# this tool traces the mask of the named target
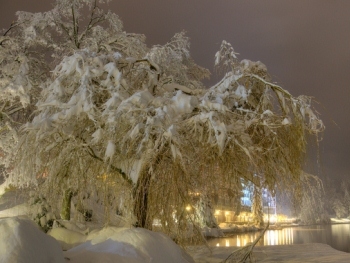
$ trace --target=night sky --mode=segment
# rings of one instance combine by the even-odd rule
[[[176,33],[184,30],[191,39],[191,55],[198,64],[212,71],[212,78],[207,83],[208,87],[219,80],[213,69],[215,52],[219,49],[222,39],[230,42],[241,59],[260,60],[266,65],[274,81],[295,96],[305,94],[313,97],[320,103],[316,106],[326,126],[319,149],[320,155],[320,166],[316,165],[315,143],[310,143],[312,150],[305,168],[308,172],[334,178],[338,180],[349,177],[350,163],[350,55],[350,1],[346,0],[243,0],[216,0],[113,0],[107,7],[120,16],[124,24],[124,30],[130,33],[141,33],[146,35],[148,45],[165,44]],[[36,12],[46,11],[52,8],[54,0],[0,0],[0,28],[8,28],[17,10]]]

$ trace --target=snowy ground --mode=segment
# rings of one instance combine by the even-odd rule
[[[343,218],[339,219],[335,218],[331,218],[332,223],[350,223],[350,219],[348,218]]]
[[[28,211],[28,207],[23,204],[23,200],[11,191],[0,197],[0,263],[45,263],[49,262],[56,263],[103,263],[108,262],[131,263],[143,263],[147,262],[158,263],[164,262],[169,263],[216,263],[224,261],[237,247],[215,247],[210,250],[204,246],[189,247],[186,252],[178,246],[167,236],[138,228],[123,228],[109,227],[87,233],[71,226],[66,229],[61,228],[52,230],[50,236],[44,233],[32,222],[24,216]],[[269,246],[255,247],[253,255],[256,262],[350,262],[350,254],[338,251],[325,244],[303,244],[299,245]]]
[[[338,251],[325,244],[317,243],[312,243],[308,244],[292,245],[268,246],[254,247],[253,258],[257,262],[263,262],[267,263],[272,262],[301,262],[305,263],[312,262],[316,263],[334,262],[341,263],[350,262],[350,254]],[[229,254],[236,248],[222,247],[214,247],[211,254],[206,247],[197,247],[195,248],[191,248],[189,252],[194,258],[195,262],[206,263],[217,263],[221,262],[228,257]]]
[[[222,232],[225,233],[243,233],[256,231],[260,230],[258,228],[252,225],[239,225],[224,223],[220,223],[219,226]]]

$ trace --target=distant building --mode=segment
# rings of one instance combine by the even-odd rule
[[[273,196],[268,190],[264,188],[262,191],[263,209],[263,213],[267,215],[274,216],[278,215],[277,214],[276,205],[276,196]]]
[[[231,196],[225,193],[220,193],[214,198],[213,202],[213,206],[215,210],[214,215],[216,219],[218,224],[223,223],[247,223],[252,221],[252,209],[253,189],[253,185],[249,184],[248,185],[242,184],[242,189],[241,193]],[[265,187],[262,191],[263,212],[265,216],[265,220],[271,220],[272,218],[276,218],[277,211],[276,208],[276,197],[271,194]]]
[[[241,205],[244,206],[250,207],[252,206],[253,190],[251,186],[245,186],[242,191],[243,195],[241,198]]]

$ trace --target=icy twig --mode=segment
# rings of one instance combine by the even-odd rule
[[[253,243],[250,243],[243,247],[237,250],[236,250],[227,257],[222,263],[242,263],[247,262],[248,258],[250,263],[251,261],[252,263],[252,253],[255,246],[264,235],[269,226],[269,224],[268,222],[266,226],[264,229],[260,234],[254,241]]]

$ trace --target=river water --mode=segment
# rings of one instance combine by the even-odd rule
[[[346,252],[350,252],[350,224],[334,224],[332,225],[300,226],[301,227],[290,227],[279,230],[267,230],[263,238],[260,239],[258,246],[277,245],[302,244],[303,243],[325,243],[338,250]],[[243,246],[254,241],[258,237],[260,232],[249,232],[251,233],[237,234],[233,234],[229,237],[219,238],[213,238],[208,240],[209,246]]]

